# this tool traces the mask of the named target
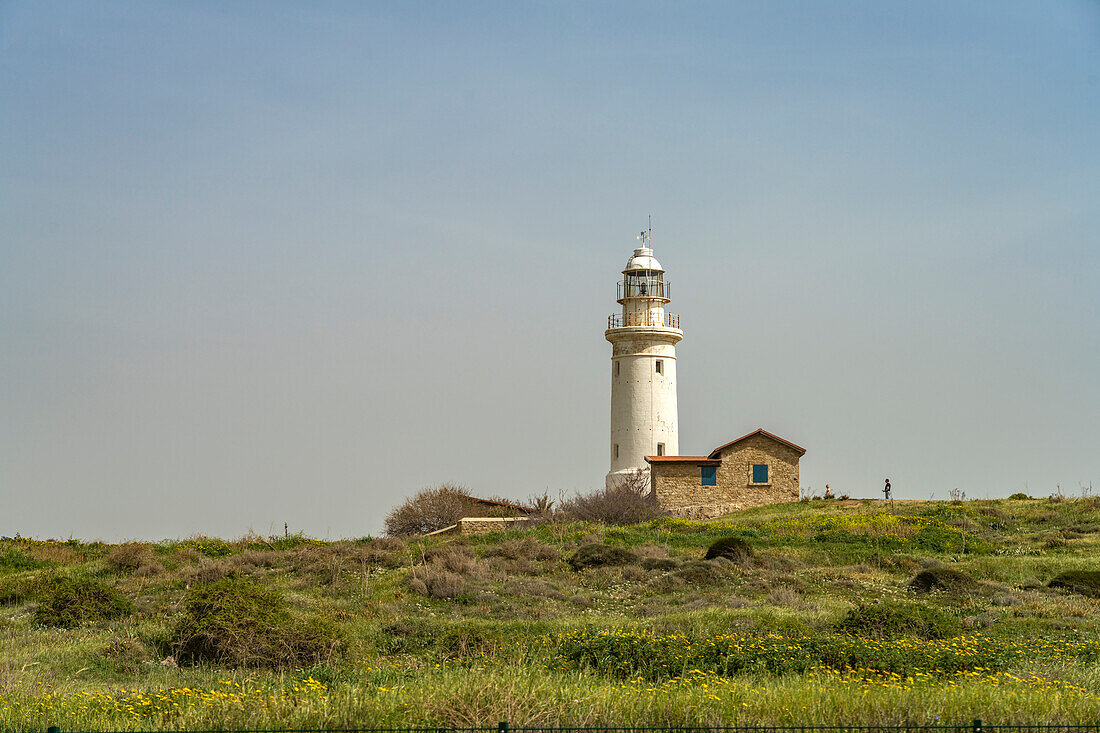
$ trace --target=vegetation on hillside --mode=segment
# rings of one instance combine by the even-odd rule
[[[705,523],[664,516],[624,525],[561,518],[489,536],[380,538],[324,542],[300,536],[107,544],[18,538],[0,540],[0,730],[218,728],[487,725],[506,719],[517,725],[831,723],[835,722],[1100,721],[1100,500],[1052,498],[990,501],[906,502],[815,501],[755,508]]]

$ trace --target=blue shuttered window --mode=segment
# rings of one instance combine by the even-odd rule
[[[768,465],[764,464],[754,464],[752,468],[752,482],[756,484],[761,484],[768,483]]]
[[[716,485],[716,473],[717,467],[713,466],[701,466],[701,485],[708,486],[712,486]]]

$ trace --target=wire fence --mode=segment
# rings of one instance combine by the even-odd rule
[[[381,728],[363,727],[336,729],[280,729],[188,730],[188,733],[309,733],[1100,733],[1100,721],[1092,723],[1068,724],[1015,723],[1009,724],[987,723],[975,718],[971,724],[834,725],[752,726],[683,726],[663,727],[641,726],[545,727],[512,727],[508,721],[502,721],[495,726],[458,728],[442,727]],[[63,731],[59,726],[49,726],[46,733],[115,733],[110,731]]]

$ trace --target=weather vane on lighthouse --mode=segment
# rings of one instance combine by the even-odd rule
[[[643,248],[650,248],[651,246],[652,227],[651,222],[651,216],[649,216],[649,223],[648,230],[643,230],[636,239],[641,240]]]

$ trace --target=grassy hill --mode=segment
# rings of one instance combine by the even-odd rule
[[[506,719],[514,725],[695,725],[1007,721],[1100,722],[1100,580],[1100,499],[1045,499],[949,502],[816,501],[756,508],[704,523],[671,518],[625,527],[550,522],[529,530],[462,538],[376,539],[324,542],[303,537],[186,540],[124,545],[16,538],[0,539],[0,730],[210,728],[491,725]],[[726,556],[703,559],[716,540],[732,537]]]

